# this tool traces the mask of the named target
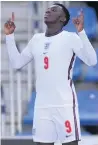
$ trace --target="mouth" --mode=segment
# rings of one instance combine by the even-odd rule
[[[50,14],[45,14],[44,18],[46,18],[50,17]]]

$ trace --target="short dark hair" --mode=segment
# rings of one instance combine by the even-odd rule
[[[62,7],[62,9],[64,12],[66,17],[66,21],[64,22],[64,26],[67,25],[70,19],[70,15],[69,12],[66,7],[62,4],[58,3],[54,3],[54,5],[58,5],[58,6]]]

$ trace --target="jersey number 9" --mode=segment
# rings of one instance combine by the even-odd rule
[[[44,68],[47,69],[49,68],[49,61],[48,57],[44,57],[44,65],[45,63]]]
[[[69,133],[73,132],[72,131],[71,124],[69,120],[65,121],[66,132]]]

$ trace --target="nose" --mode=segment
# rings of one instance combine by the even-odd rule
[[[49,7],[46,12],[46,13],[50,13],[51,11],[51,9]]]

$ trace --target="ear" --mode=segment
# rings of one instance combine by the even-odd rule
[[[60,21],[64,23],[66,20],[66,18],[65,17],[61,17],[60,20]]]

